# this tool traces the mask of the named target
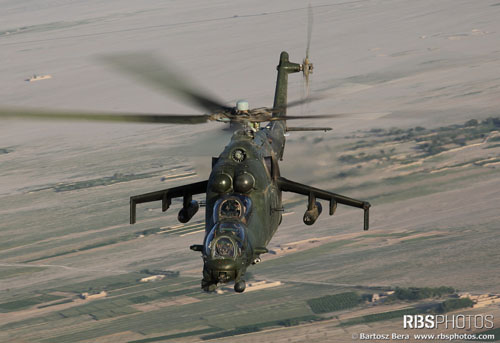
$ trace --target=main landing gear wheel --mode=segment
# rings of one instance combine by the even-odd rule
[[[246,284],[244,280],[239,280],[241,281],[236,282],[234,286],[235,293],[236,292],[240,293],[244,292],[245,288],[246,288]]]

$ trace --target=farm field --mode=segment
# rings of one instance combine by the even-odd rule
[[[374,304],[366,301],[366,295],[386,292],[397,287],[449,287],[473,294],[500,294],[499,252],[500,194],[500,75],[499,1],[312,1],[314,20],[310,55],[315,67],[310,92],[322,98],[289,110],[294,115],[348,113],[352,116],[316,121],[297,121],[297,126],[332,126],[331,133],[290,133],[280,171],[287,178],[371,202],[370,231],[363,231],[362,211],[339,206],[333,218],[324,212],[312,227],[302,224],[307,198],[284,193],[284,220],[259,264],[250,267],[247,281],[255,283],[254,290],[235,295],[231,285],[211,294],[201,292],[202,258],[188,246],[204,242],[204,207],[187,225],[176,222],[181,202],[176,200],[165,214],[157,203],[138,205],[137,224],[129,225],[129,196],[207,179],[212,156],[217,156],[230,138],[220,125],[193,126],[0,121],[0,342],[304,342],[353,342],[361,332],[405,333],[400,323],[403,313],[423,313],[447,298]],[[237,99],[246,98],[252,107],[271,106],[274,94],[275,68],[281,50],[287,50],[292,61],[301,62],[306,48],[307,6],[303,1],[218,1],[208,4],[196,0],[163,2],[49,0],[38,3],[6,1],[0,3],[0,106],[181,114],[200,113],[176,99],[106,68],[98,62],[98,56],[114,53],[150,51],[231,106]],[[497,302],[481,308],[464,308],[460,313],[493,315],[498,328],[500,307]],[[290,75],[289,101],[300,99],[304,93],[301,75]],[[34,74],[53,76],[36,82],[23,81]],[[160,274],[156,281],[141,280]]]

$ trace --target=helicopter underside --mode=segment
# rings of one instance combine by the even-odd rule
[[[205,263],[203,270],[203,278],[201,282],[201,286],[204,291],[209,292],[214,292],[218,284],[223,284],[228,283],[234,281],[235,285],[234,287],[236,292],[243,292],[245,288],[245,282],[242,278],[244,274],[243,269],[239,268],[234,269],[214,268]]]

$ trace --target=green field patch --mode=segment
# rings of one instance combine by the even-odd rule
[[[352,308],[358,306],[362,300],[361,296],[355,292],[346,292],[344,293],[324,296],[307,300],[307,303],[310,307],[313,312],[317,314],[332,312]]]
[[[27,267],[0,267],[0,279],[4,279],[20,275],[20,274],[24,274],[38,272],[39,272],[44,270],[48,268],[46,267],[25,266]]]
[[[422,313],[425,311],[414,308],[407,308],[409,309],[404,309],[374,314],[358,317],[346,320],[341,323],[342,326],[349,326],[374,322],[388,320],[396,318],[402,318],[403,315],[410,315]]]
[[[95,320],[99,320],[117,317],[131,314],[139,312],[141,312],[131,307],[114,307],[116,308],[108,309],[106,308],[95,310],[89,313],[88,312],[89,316]]]
[[[342,326],[347,326],[370,323],[372,322],[388,320],[396,318],[400,318],[404,315],[410,315],[426,313],[445,313],[459,309],[471,307],[473,306],[473,301],[468,298],[463,298],[459,299],[455,298],[450,298],[438,304],[433,303],[429,306],[418,308],[413,307],[405,309],[367,315],[346,320],[341,323]],[[397,293],[393,294],[397,299],[410,300],[414,300],[412,301],[434,297],[438,297],[456,292],[452,287],[444,287],[430,288],[396,288]]]
[[[149,178],[154,176],[158,174],[158,172],[148,172],[150,173],[134,174],[126,174],[116,173],[111,176],[88,180],[55,184],[40,188],[29,190],[33,192],[51,189],[57,192],[73,191],[74,190],[84,189],[101,186],[106,186],[114,184]]]
[[[291,263],[314,259],[321,255],[326,254],[330,254],[334,250],[353,243],[358,242],[355,240],[341,240],[337,241],[323,244],[318,247],[312,248],[305,250],[297,252],[287,254],[278,258],[261,262],[261,264],[267,267],[275,266],[284,263]]]
[[[489,145],[483,148],[487,149],[491,149],[500,147],[500,144],[491,144],[493,145]]]
[[[145,303],[154,299],[150,296],[145,295],[141,295],[139,296],[133,297],[129,299],[132,303],[137,304],[141,303]]]
[[[103,290],[110,291],[123,288],[137,285],[137,280],[143,277],[140,273],[126,273],[128,274],[123,274],[108,276],[92,280],[82,282],[70,285],[63,286],[52,289],[51,291],[57,291],[68,292],[81,293],[90,291],[94,292],[98,292]]]
[[[474,303],[470,298],[461,298],[457,299],[448,299],[441,303],[440,303],[436,309],[436,312],[440,313],[444,313],[452,311],[463,308],[466,308],[473,307]]]
[[[500,142],[500,135],[494,137],[492,137],[488,139],[488,142]]]
[[[66,318],[75,317],[82,315],[82,314],[78,309],[74,308],[70,308],[63,311],[58,312],[58,313],[62,318]]]
[[[406,184],[407,188],[389,191],[369,197],[372,204],[384,204],[423,196],[440,192],[450,188],[451,186],[456,187],[462,183],[472,184],[477,179],[485,179],[489,174],[493,175],[498,172],[494,169],[488,170],[485,168],[481,170],[477,169],[477,173],[454,176],[463,172],[463,169],[452,169],[433,174],[423,173],[400,176],[392,179],[388,184],[394,185],[395,183]],[[360,188],[368,188],[377,186],[374,183],[368,182],[356,187]],[[388,179],[384,179],[381,183],[385,183]]]
[[[151,289],[155,289],[158,287],[159,281],[155,281],[157,282],[148,282],[146,283],[142,282],[138,282],[137,281],[135,285],[129,285],[125,287],[121,288],[115,289],[109,292],[109,294],[115,297],[120,295],[119,299],[123,299],[123,296],[125,296],[131,293],[133,293],[137,294],[143,292],[145,292]]]
[[[24,261],[26,263],[38,261],[47,259],[66,255],[98,248],[106,246],[124,242],[137,238],[137,234],[127,234],[129,235],[124,235],[116,238],[110,239],[104,241],[92,243],[79,248],[72,249],[64,251],[49,255],[47,255]]]
[[[140,282],[138,280],[148,274],[141,274],[139,278],[136,279],[136,283],[123,288],[120,288],[107,292],[114,297],[114,300],[125,300],[130,302],[129,297],[138,297],[144,295],[156,297],[157,292],[174,292],[188,290],[187,292],[199,291],[198,284],[198,278],[184,277],[179,276],[177,277],[167,277],[161,281],[149,282]],[[193,288],[194,282],[197,287]],[[168,296],[177,294],[173,293]]]
[[[210,340],[227,337],[245,334],[257,332],[264,328],[268,327],[267,325],[262,327],[258,326],[254,325],[256,326],[246,326],[238,327],[232,330],[228,330],[223,332],[202,336],[201,339],[206,340]],[[268,325],[271,326],[273,325]]]
[[[415,287],[404,288],[400,287],[396,287],[393,294],[392,293],[386,300],[409,300],[414,301],[423,299],[440,297],[453,294],[457,291],[454,288],[445,286],[430,288],[432,287],[421,287],[423,288]]]
[[[150,302],[158,300],[164,298],[175,297],[188,294],[193,292],[194,290],[195,289],[191,289],[187,288],[188,289],[172,290],[162,291],[148,292],[148,294],[136,296],[129,298],[130,301],[135,304]]]
[[[125,242],[133,240],[138,238],[155,234],[160,233],[170,233],[162,228],[158,227],[144,230],[129,234],[123,235],[118,237],[105,240],[85,245],[84,246],[59,252],[52,254],[34,258],[29,260],[23,261],[25,263],[29,263],[62,256],[90,250],[107,246]],[[205,227],[203,222],[191,228],[192,224],[182,231],[176,232],[178,231],[173,232],[174,234],[181,233],[185,233],[198,230]]]
[[[12,322],[4,325],[0,326],[0,331],[4,331],[26,327],[43,324],[51,322],[54,322],[61,319],[61,317],[56,313],[50,313],[39,317],[31,318],[19,321]]]
[[[246,293],[244,298],[235,306],[234,300],[232,295],[219,297],[205,311],[206,315],[202,315],[206,318],[206,323],[211,326],[227,330],[231,330],[242,325],[247,326],[251,326],[266,322],[274,322],[278,320],[284,320],[297,317],[314,315],[302,297],[294,296],[288,296],[296,293],[289,290],[276,288],[261,292],[254,292]],[[217,311],[213,306],[224,309],[224,311]],[[190,308],[195,309],[197,304],[192,304]],[[296,289],[303,289],[303,287],[296,287]],[[188,306],[182,309],[189,310]]]
[[[432,156],[455,147],[465,146],[472,141],[480,139],[484,139],[492,132],[500,129],[500,118],[495,118],[491,117],[480,121],[473,119],[466,122],[460,125],[456,124],[432,129],[426,129],[422,127],[418,127],[406,129],[393,128],[389,129],[372,129],[368,131],[363,139],[353,144],[349,150],[355,148],[375,146],[383,143],[396,141],[402,143],[407,142],[418,143],[414,148],[421,157],[428,156]],[[341,156],[340,161],[347,163],[357,163],[359,162],[385,158],[390,159],[392,151],[389,154],[383,150],[368,156],[366,153],[360,153],[356,155],[347,155]],[[376,137],[377,140],[367,141],[367,137]]]
[[[3,303],[0,303],[0,312],[9,312],[16,311],[47,302],[58,300],[65,297],[53,295],[45,294],[40,296],[29,298],[12,301]]]
[[[71,299],[66,299],[61,301],[52,303],[39,306],[36,307],[39,308],[39,309],[48,307],[53,306],[69,303],[74,301]]]
[[[216,328],[205,328],[207,329],[202,329],[198,330],[183,332],[175,334],[161,336],[148,338],[139,340],[130,341],[127,343],[147,343],[161,341],[181,338],[211,333],[213,332],[220,331],[220,329]]]
[[[283,293],[283,290],[269,290],[269,292],[254,292],[246,293],[235,303],[234,294],[220,295],[202,293],[199,289],[199,283],[196,281],[196,288],[192,288],[192,294],[201,295],[204,302],[162,307],[151,311],[135,313],[103,320],[103,318],[113,314],[102,309],[90,308],[85,311],[80,309],[79,313],[90,313],[86,315],[80,315],[65,319],[59,318],[59,322],[46,324],[59,326],[63,323],[75,323],[71,329],[59,333],[60,336],[43,337],[40,342],[76,342],[86,340],[98,343],[104,336],[111,335],[126,331],[132,331],[143,335],[142,339],[157,338],[153,341],[160,341],[160,337],[151,337],[161,335],[163,340],[175,342],[183,340],[179,337],[168,337],[173,334],[180,334],[187,336],[206,335],[213,332],[202,333],[187,333],[193,331],[209,327],[214,328],[214,332],[225,330],[232,330],[239,326],[247,326],[269,322],[283,321],[276,326],[294,325],[293,318],[313,314],[303,300],[299,300],[290,293]],[[119,300],[115,298],[91,301],[88,305],[109,301],[122,304],[124,300],[122,295]],[[290,300],[283,304],[279,297],[290,296]],[[186,285],[177,283],[173,292]],[[81,321],[85,327],[75,324]],[[163,292],[166,288],[161,287],[159,292]],[[108,308],[114,312],[120,309]],[[141,294],[132,294],[128,297],[137,296]],[[141,293],[148,296],[150,293]]]
[[[304,316],[287,318],[258,323],[256,324],[236,327],[235,329],[229,330],[200,337],[204,340],[210,340],[220,338],[233,336],[255,332],[257,332],[267,328],[279,326],[287,327],[299,325],[303,323],[323,320],[325,319],[314,315],[306,315]]]
[[[76,317],[84,315],[88,315],[95,320],[99,320],[121,316],[134,313],[141,312],[129,306],[125,306],[119,303],[112,301],[104,299],[99,301],[92,301],[91,303],[78,306],[68,309],[57,312],[61,317],[66,318]]]

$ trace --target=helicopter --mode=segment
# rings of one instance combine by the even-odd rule
[[[233,124],[237,127],[227,145],[218,157],[213,157],[211,173],[206,180],[130,197],[130,225],[137,221],[136,210],[138,204],[160,201],[163,213],[168,210],[174,198],[182,198],[182,207],[178,213],[178,219],[182,224],[190,221],[200,208],[200,204],[193,199],[193,195],[206,194],[205,234],[202,244],[192,244],[189,249],[202,253],[203,265],[202,289],[207,292],[215,291],[218,284],[234,282],[234,291],[240,293],[246,289],[245,274],[248,267],[261,261],[261,255],[268,252],[267,247],[282,221],[283,207],[282,192],[291,192],[307,196],[307,207],[302,220],[307,225],[313,225],[322,212],[321,200],[328,201],[329,215],[334,215],[338,204],[364,209],[364,231],[369,229],[369,202],[355,199],[293,181],[281,176],[278,163],[283,159],[287,131],[329,131],[329,127],[287,127],[287,120],[321,118],[343,116],[342,114],[295,116],[287,116],[287,108],[304,103],[310,99],[287,102],[288,74],[302,72],[307,83],[314,66],[309,62],[308,49],[302,64],[290,62],[288,53],[284,51],[280,54],[273,108],[265,107],[250,109],[247,101],[239,101],[235,107],[229,107],[193,88],[151,56],[143,54],[108,56],[102,59],[120,70],[160,87],[204,109],[211,114],[200,115],[106,113],[87,113],[67,111],[46,111],[11,108],[0,109],[0,118],[40,118],[60,120],[80,120],[174,124],[198,124],[214,121]]]

